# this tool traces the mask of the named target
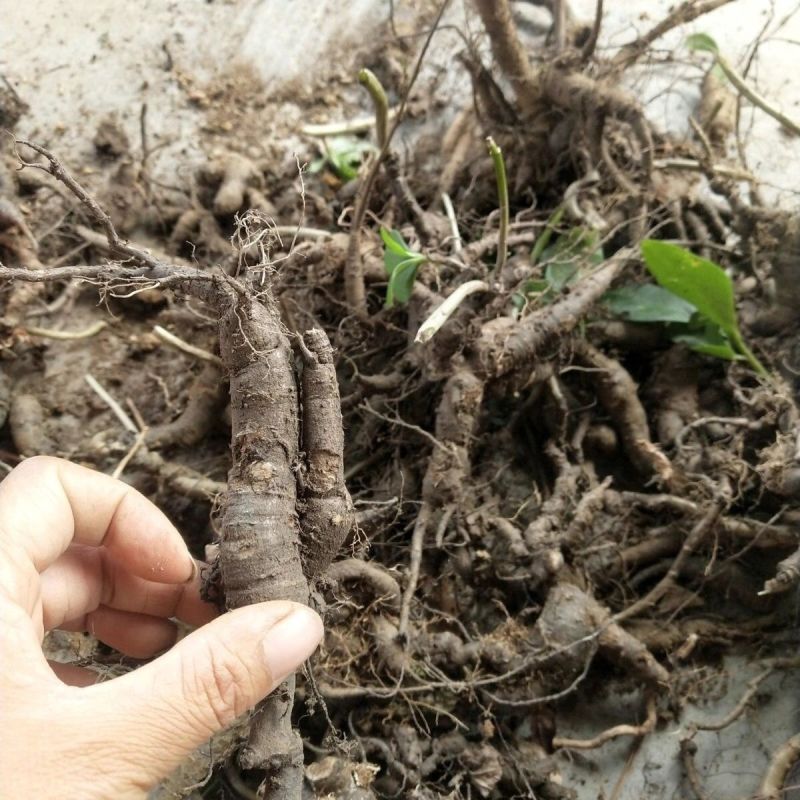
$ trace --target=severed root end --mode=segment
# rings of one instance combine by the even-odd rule
[[[778,564],[775,578],[769,580],[765,583],[764,588],[758,595],[761,596],[785,592],[800,582],[800,548]]]

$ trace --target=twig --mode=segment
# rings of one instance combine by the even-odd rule
[[[137,425],[140,432],[149,427],[146,423],[138,408],[131,398],[126,398],[126,404],[130,410],[134,420]]]
[[[96,394],[105,402],[121,423],[126,430],[136,435],[139,431],[133,421],[116,401],[98,382],[90,373],[86,373],[84,377],[85,381]]]
[[[371,406],[366,399],[361,407],[374,416],[388,423],[402,427],[412,431],[422,436],[432,443],[434,447],[440,449],[446,453],[450,452],[447,446],[441,442],[433,435],[419,426],[405,421],[398,417],[393,418],[378,411]]]
[[[35,143],[22,139],[15,139],[15,144],[26,146],[43,156],[47,159],[49,166],[25,161],[20,157],[23,166],[42,170],[51,174],[71,191],[89,211],[92,216],[103,229],[110,247],[118,254],[135,260],[145,265],[154,267],[162,265],[148,253],[122,241],[117,233],[109,216],[96,201],[72,176],[55,156],[47,149]]]
[[[375,108],[375,127],[377,144],[380,149],[384,148],[387,142],[388,120],[388,101],[385,90],[376,75],[370,69],[362,68],[358,75],[359,83],[366,88],[369,93]]]
[[[653,162],[653,168],[666,170],[671,169],[682,169],[699,172],[706,172],[710,170],[712,173],[725,177],[729,177],[738,180],[744,180],[753,183],[758,182],[758,178],[750,172],[734,167],[730,167],[723,165],[712,164],[708,165],[694,159],[684,158],[669,158],[665,159],[655,159]]]
[[[723,55],[714,48],[713,52],[716,62],[736,89],[754,105],[779,122],[782,126],[796,135],[800,135],[800,124],[791,119],[748,85],[744,79]]]
[[[279,236],[296,236],[297,238],[318,239],[325,239],[330,238],[334,235],[331,231],[303,226],[283,225],[276,225],[270,229]]]
[[[691,737],[686,737],[680,740],[680,753],[686,775],[690,785],[695,794],[697,800],[709,800],[709,797],[702,787],[702,782],[697,769],[694,759],[697,747]]]
[[[586,750],[598,748],[610,740],[624,736],[630,736],[641,737],[653,731],[657,720],[655,696],[651,694],[647,700],[647,715],[645,721],[639,725],[621,724],[608,729],[591,739],[584,740],[555,737],[552,741],[552,748],[557,749],[561,748]]]
[[[585,658],[583,669],[566,688],[548,695],[517,700],[502,698],[485,689],[485,693],[494,703],[512,708],[530,708],[545,704],[554,702],[563,698],[574,692],[577,688],[587,677],[597,651],[596,644]],[[582,643],[582,639],[571,644]],[[562,651],[567,648],[561,648]]]
[[[118,464],[112,473],[112,477],[115,479],[119,479],[132,458],[134,457],[145,441],[145,437],[148,429],[145,426],[139,433],[130,449]]]
[[[747,684],[747,689],[735,707],[724,718],[712,723],[694,723],[693,726],[696,730],[713,731],[718,731],[723,729],[731,724],[742,715],[746,708],[757,692],[761,684],[775,671],[775,667],[771,665],[753,678]]]
[[[644,54],[653,42],[674,28],[692,21],[732,1],[728,0],[685,0],[650,30],[631,43],[624,45],[611,62],[611,66],[616,69],[625,68],[629,66]]]
[[[408,574],[406,586],[403,595],[400,610],[398,626],[398,637],[406,641],[411,606],[418,582],[423,550],[425,535],[431,515],[431,507],[423,502],[416,520],[412,535]]]
[[[665,576],[643,597],[613,617],[613,621],[618,623],[637,615],[646,609],[654,605],[675,583],[688,559],[713,526],[717,521],[725,505],[722,500],[715,500],[702,518],[697,522],[689,533],[680,550]]]
[[[153,332],[157,335],[159,339],[177,349],[194,356],[204,361],[222,366],[222,360],[217,356],[210,352],[186,342],[159,325],[154,325]]]
[[[624,786],[631,773],[637,756],[641,748],[643,741],[643,737],[638,737],[631,742],[625,763],[616,782],[611,794],[608,800],[620,800]]]
[[[500,274],[505,265],[507,258],[507,245],[510,222],[509,195],[505,163],[501,149],[490,135],[486,140],[489,153],[492,160],[496,178],[500,216],[500,224],[498,236],[496,263],[496,276]]]
[[[27,326],[24,329],[27,334],[34,336],[59,340],[74,340],[90,338],[94,336],[102,330],[107,327],[107,323],[101,320],[94,323],[85,329],[78,331],[58,330]]]
[[[566,45],[567,23],[567,0],[552,0],[551,10],[553,17],[553,36],[556,53],[562,53]]]
[[[490,40],[491,47],[494,58],[501,70],[511,83],[517,98],[517,102],[525,117],[531,116],[536,111],[540,93],[536,73],[531,64],[527,52],[520,39],[514,24],[509,0],[473,0]]]
[[[604,4],[603,0],[596,0],[595,16],[590,34],[582,48],[581,53],[581,59],[584,63],[589,61],[595,52],[601,28],[604,11]]]
[[[190,281],[214,281],[220,277],[217,273],[190,268],[157,263],[156,267],[139,266],[135,267],[125,266],[119,262],[111,262],[101,265],[75,265],[38,270],[30,270],[26,268],[0,266],[0,280],[34,282],[51,282],[78,279],[96,282],[108,282],[113,281],[120,285],[140,282],[144,288],[162,286]]]

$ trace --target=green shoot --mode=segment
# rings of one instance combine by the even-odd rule
[[[564,206],[558,206],[546,223],[543,231],[537,238],[532,249],[530,257],[533,264],[538,263],[543,252],[549,244],[550,240],[562,218],[565,211]]]
[[[507,257],[507,245],[510,222],[510,210],[507,177],[505,164],[501,149],[490,135],[486,140],[489,153],[492,159],[496,177],[500,215],[500,226],[498,236],[496,270],[498,274],[505,265]]]
[[[427,260],[424,255],[412,250],[398,231],[381,227],[380,234],[384,244],[384,265],[389,278],[385,303],[385,307],[392,308],[396,303],[405,304],[410,298],[419,267]]]
[[[548,304],[554,301],[565,289],[579,280],[585,268],[599,265],[604,259],[604,253],[599,244],[599,235],[597,231],[580,227],[576,227],[558,237],[553,244],[548,244],[552,229],[545,228],[535,245],[539,245],[536,260],[544,265],[544,278],[527,280],[521,292],[514,295],[511,300],[520,311],[529,300],[533,299],[542,304]],[[552,216],[553,224],[557,224],[556,213]],[[544,246],[540,245],[544,239]]]
[[[683,341],[696,350],[724,358],[744,358],[760,376],[767,376],[767,371],[745,343],[738,326],[732,282],[724,270],[715,263],[697,256],[676,245],[654,240],[645,240],[640,247],[647,268],[662,288],[691,305],[697,311],[699,327],[672,337],[677,341]]]
[[[372,71],[363,67],[358,74],[359,81],[368,91],[374,104],[376,121],[375,122],[377,145],[380,150],[385,149],[388,138],[388,124],[389,106],[387,96],[381,83]]]

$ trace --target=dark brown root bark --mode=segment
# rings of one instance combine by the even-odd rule
[[[492,377],[499,377],[526,365],[554,346],[557,341],[572,331],[584,317],[593,304],[600,298],[622,271],[630,255],[627,251],[621,251],[596,271],[586,277],[563,299],[530,315],[519,322],[510,319],[500,318],[490,325],[485,325],[479,338],[466,354],[475,365],[476,374]]]
[[[280,326],[277,310],[228,288],[220,293],[220,351],[229,374],[231,394],[233,464],[229,474],[220,547],[220,567],[229,609],[264,601],[284,599],[307,603],[309,590],[300,560],[300,535],[297,517],[295,469],[299,461],[298,401],[290,345]],[[240,764],[247,769],[266,770],[266,798],[299,798],[302,781],[302,744],[290,721],[295,684],[293,677],[261,703],[252,719],[248,743],[240,754]]]
[[[330,582],[341,583],[352,581],[365,585],[371,590],[377,600],[384,602],[390,606],[399,607],[400,589],[398,582],[388,571],[378,565],[358,559],[351,558],[333,563],[325,573],[325,579]]]
[[[221,367],[209,362],[196,377],[188,391],[188,400],[185,408],[178,418],[170,422],[150,428],[146,435],[146,442],[149,447],[156,448],[168,447],[178,444],[189,446],[200,443],[221,417],[228,394]]]
[[[303,475],[300,508],[301,541],[304,571],[309,581],[323,574],[335,557],[353,526],[355,517],[351,499],[345,485],[343,460],[344,436],[336,370],[333,359],[333,350],[323,330],[315,329],[304,333],[301,344],[304,361],[302,380],[302,436],[306,469]]]
[[[638,396],[638,387],[624,367],[616,360],[607,356],[583,339],[575,339],[574,350],[577,360],[591,370],[590,376],[594,383],[598,399],[611,418],[627,453],[635,467],[668,483],[672,476],[672,467],[668,459],[651,440],[646,412]]]
[[[489,38],[494,58],[501,70],[511,82],[517,96],[517,101],[524,117],[537,109],[539,88],[536,74],[522,45],[512,18],[510,3],[506,0],[473,0]]]

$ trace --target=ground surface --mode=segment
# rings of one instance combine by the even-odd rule
[[[699,473],[736,488],[724,514],[751,524],[749,538],[707,542],[682,575],[681,591],[630,627],[672,673],[670,697],[660,693],[658,727],[641,737],[624,736],[594,749],[552,748],[553,735],[585,740],[616,724],[642,722],[649,680],[607,654],[562,702],[519,709],[497,701],[497,695],[518,701],[564,689],[541,677],[497,683],[495,695],[437,687],[381,697],[399,681],[393,641],[397,609],[353,580],[321,586],[331,633],[317,671],[336,729],[352,744],[349,757],[381,768],[375,788],[381,797],[557,797],[561,784],[581,798],[691,798],[678,744],[697,721],[720,719],[735,707],[767,657],[795,655],[797,632],[796,592],[763,603],[755,595],[796,541],[797,498],[765,469],[786,473],[793,463],[767,449],[796,430],[791,386],[763,387],[743,368],[692,356],[664,368],[670,343],[662,337],[633,344],[599,332],[592,341],[623,364],[641,386],[653,440],[690,479],[676,488],[652,483],[624,446],[599,440],[620,423],[608,406],[596,411],[598,390],[581,372],[593,369],[566,338],[555,349],[556,383],[516,373],[487,392],[470,445],[472,466],[463,480],[467,497],[445,503],[427,541],[411,623],[419,644],[406,667],[411,685],[457,682],[514,671],[548,595],[549,583],[521,580],[496,520],[505,519],[523,531],[546,514],[562,468],[547,447],[554,443],[576,467],[571,499],[555,515],[558,527],[574,523],[577,500],[611,476],[611,491],[674,494],[703,508],[716,496],[691,487]],[[328,233],[347,229],[357,191],[327,170],[298,176],[297,166],[320,156],[319,140],[303,133],[303,126],[370,115],[372,106],[353,76],[365,64],[378,73],[395,105],[433,14],[433,4],[396,2],[394,34],[384,2],[142,2],[120,14],[119,4],[98,0],[71,6],[44,0],[25,6],[0,2],[0,72],[28,106],[13,131],[50,147],[107,206],[121,234],[170,257],[230,265],[233,214],[214,209],[215,159],[232,151],[250,159],[257,175],[244,205],[262,209],[280,226],[305,225]],[[457,338],[467,336],[468,317],[442,330],[444,354],[409,342],[439,295],[465,279],[445,261],[407,310],[382,311],[381,247],[372,218],[362,255],[378,276],[370,291],[371,326],[355,320],[345,304],[341,275],[344,241],[299,245],[296,256],[278,264],[285,324],[291,329],[322,325],[336,347],[346,426],[345,473],[359,512],[380,512],[342,554],[374,562],[403,589],[408,585],[409,542],[425,496],[426,463],[445,435],[434,423]],[[4,460],[49,451],[112,470],[131,445],[114,416],[84,381],[89,372],[120,401],[130,397],[150,428],[179,418],[204,366],[196,357],[165,346],[152,330],[156,323],[211,353],[218,347],[215,324],[201,304],[165,294],[99,299],[93,287],[72,294],[61,284],[6,307],[5,355],[17,411],[3,433]],[[795,119],[800,115],[800,87],[794,79],[800,24],[793,1],[738,0],[655,42],[651,55],[621,77],[658,128],[685,142],[700,95],[701,60],[681,48],[688,31],[712,32],[731,61],[743,67],[761,27],[769,26],[748,77]],[[479,19],[472,8],[453,1],[412,94],[397,146],[412,189],[444,225],[436,184],[453,155],[441,141],[458,112],[472,105],[472,82],[455,55],[463,50],[463,32],[492,63]],[[697,733],[695,762],[709,798],[752,797],[775,749],[799,729],[797,671],[778,670],[762,683],[754,704],[722,731]],[[590,589],[613,612],[622,611],[664,576],[676,548],[601,580],[614,561],[596,562],[609,540],[621,551],[662,533],[686,535],[696,518],[667,507],[651,511],[607,495],[588,529],[566,554],[571,583]],[[151,447],[172,465],[193,470],[183,483],[145,463],[133,461],[124,475],[166,508],[199,555],[220,528],[214,498],[230,467],[224,400],[196,441]],[[91,221],[69,196],[11,177],[0,183],[34,234],[41,265],[99,263],[107,254],[80,230]],[[759,240],[749,254],[729,217],[728,237],[712,237],[713,252],[734,272],[742,320],[771,371],[797,367],[795,345],[786,328],[759,334],[756,322],[772,303],[775,259]],[[797,213],[798,145],[772,118],[745,105],[739,122],[748,168],[761,179],[764,202]],[[475,148],[449,185],[465,241],[477,241],[497,226],[493,177]],[[518,232],[539,234],[570,180],[526,168],[511,138],[507,146]],[[664,17],[672,4],[640,1],[608,8],[596,56],[604,58]],[[695,407],[677,411],[681,427],[708,416],[749,420],[754,432],[723,421],[709,434],[692,427],[681,447],[660,429],[668,386],[688,371]],[[370,212],[416,241],[420,225],[379,181]],[[318,712],[305,721],[306,762],[340,753]],[[548,13],[520,2],[516,21],[532,53],[544,48]],[[64,341],[32,335],[28,329],[85,330],[100,319],[109,326],[90,338]],[[161,796],[204,779],[209,762],[202,752]],[[780,531],[776,549],[747,543],[768,520]],[[27,263],[24,246],[14,238],[2,240],[3,264]],[[454,634],[483,648],[477,666],[442,635]],[[463,274],[483,279],[495,256],[489,251]],[[478,134],[503,135],[503,123],[484,114]],[[442,258],[453,256],[452,243],[440,236],[427,245]],[[573,447],[584,417],[598,441]],[[527,263],[533,238],[512,247],[512,259]],[[292,226],[275,247],[276,260],[288,255]],[[594,2],[574,2],[577,17],[591,20]],[[731,569],[715,582],[704,569],[719,562]],[[102,122],[115,144],[95,143]],[[680,144],[659,145],[665,153],[683,154]],[[514,761],[536,765],[512,776]],[[43,309],[67,291],[64,305]],[[729,162],[739,163],[729,140]]]

